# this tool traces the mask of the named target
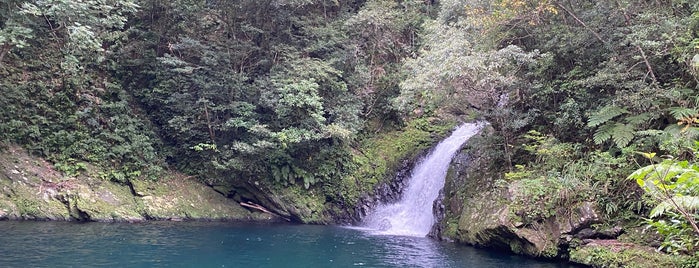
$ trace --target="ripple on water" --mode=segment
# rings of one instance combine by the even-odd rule
[[[223,223],[191,223],[187,222],[127,224],[43,222],[0,222],[0,266],[5,267],[236,267],[347,267],[354,266],[377,267],[504,267],[508,266],[525,267],[568,267],[555,264],[545,263],[505,254],[500,254],[444,243],[421,237],[408,237],[373,234],[359,228],[344,228],[329,226],[285,225],[250,225]]]

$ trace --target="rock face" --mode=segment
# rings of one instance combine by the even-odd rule
[[[494,172],[493,161],[479,149],[479,141],[489,133],[487,129],[478,136],[471,139],[452,163],[452,167],[446,178],[443,203],[445,213],[433,233],[442,238],[476,246],[509,250],[515,253],[539,257],[560,257],[566,254],[570,242],[581,232],[589,231],[591,225],[600,221],[595,205],[590,202],[580,202],[562,207],[556,207],[543,214],[539,211],[528,211],[533,206],[521,206],[522,202],[521,186],[517,181],[507,182],[498,179],[498,175]],[[528,215],[544,215],[531,220]]]
[[[375,187],[373,193],[363,195],[360,199],[357,206],[353,208],[349,208],[350,210],[347,214],[349,218],[341,220],[341,222],[356,224],[360,222],[373,209],[380,204],[395,202],[399,200],[406,186],[407,180],[411,175],[411,171],[420,157],[404,161],[402,163],[394,178],[388,182],[382,183]]]
[[[224,220],[247,221],[276,221],[280,219],[269,214],[249,211],[231,199],[226,198],[209,187],[180,175],[173,174],[172,178],[163,179],[157,182],[134,180],[128,185],[120,184],[100,179],[88,171],[77,177],[66,178],[52,168],[51,164],[41,159],[29,156],[24,150],[15,147],[11,147],[0,153],[0,219],[53,220],[75,221],[134,222],[149,220]]]
[[[315,192],[315,189],[303,189],[298,185],[290,185],[284,188],[275,188],[271,186],[241,181],[230,181],[225,184],[212,185],[213,189],[237,202],[250,202],[266,209],[286,221],[292,222],[314,224],[357,224],[372,209],[380,203],[397,201],[400,197],[405,186],[406,179],[410,177],[410,173],[417,159],[409,159],[402,162],[393,179],[376,185],[373,191],[362,195],[354,206],[326,201],[322,193]]]

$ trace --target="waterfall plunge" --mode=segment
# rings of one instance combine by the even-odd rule
[[[421,161],[412,171],[411,177],[408,179],[407,186],[400,200],[396,203],[380,205],[365,217],[363,224],[366,228],[377,230],[381,234],[411,236],[426,236],[435,222],[433,211],[433,204],[444,186],[446,174],[450,163],[454,155],[467,140],[480,131],[485,123],[469,123],[459,127],[447,138],[439,143],[430,154]]]

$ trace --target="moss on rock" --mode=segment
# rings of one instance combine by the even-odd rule
[[[501,174],[493,164],[492,156],[487,155],[483,147],[491,129],[485,129],[482,133],[470,139],[459,154],[455,158],[446,179],[444,191],[445,217],[440,223],[443,238],[477,246],[504,249],[515,253],[539,257],[556,258],[566,251],[568,241],[564,239],[600,220],[592,203],[581,201],[576,203],[550,204],[538,199],[555,193],[555,189],[548,189],[546,185],[531,184],[542,188],[532,188],[530,184],[524,184],[519,181],[507,181],[500,179]]]
[[[684,267],[697,267],[699,260],[688,256],[678,255],[670,255],[659,252],[652,248],[639,246],[632,243],[625,243],[614,240],[593,240],[582,246],[570,250],[570,261],[577,263],[587,265],[594,267],[625,267],[646,268],[665,267],[663,268]]]
[[[233,200],[225,197],[211,188],[183,176],[177,176],[167,180],[168,183],[142,181],[134,184],[134,190],[137,194],[143,196],[138,198],[143,204],[143,212],[149,219],[195,219],[218,220],[272,220],[268,217],[266,218],[259,215],[255,215],[243,208]]]
[[[166,220],[224,220],[247,221],[273,221],[277,219],[266,214],[248,211],[233,200],[227,198],[209,187],[180,175],[172,174],[170,178],[153,181],[131,180],[126,185],[100,179],[99,171],[91,167],[77,177],[67,177],[56,171],[51,164],[43,160],[29,155],[23,149],[10,145],[5,151],[0,152],[0,219],[61,220],[96,221],[126,221],[131,222],[149,219]]]

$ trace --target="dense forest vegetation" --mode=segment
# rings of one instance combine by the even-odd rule
[[[444,0],[440,1],[394,0],[243,0],[239,1],[153,0],[5,0],[0,5],[0,142],[18,144],[47,159],[65,174],[77,174],[89,164],[101,167],[103,179],[126,183],[132,180],[157,180],[166,171],[183,172],[211,184],[223,182],[261,189],[291,188],[325,202],[353,205],[359,196],[396,169],[397,159],[411,157],[418,149],[425,148],[458,121],[486,119],[495,131],[483,149],[495,159],[491,168],[502,173],[502,184],[514,180],[525,181],[530,195],[528,205],[540,207],[539,213],[526,216],[531,221],[547,216],[547,208],[579,200],[596,201],[610,222],[640,222],[652,212],[651,224],[665,236],[662,248],[675,253],[696,253],[699,237],[694,209],[699,208],[699,170],[697,163],[699,112],[699,2],[688,0],[655,1],[635,0],[570,1],[554,0]]]

